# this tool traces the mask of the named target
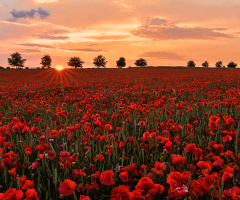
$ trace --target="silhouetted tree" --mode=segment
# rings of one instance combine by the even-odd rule
[[[196,66],[195,62],[191,60],[187,62],[187,67],[190,67],[191,68]]]
[[[116,61],[117,67],[120,68],[127,66],[126,65],[126,61],[124,57],[120,57],[118,61]]]
[[[105,57],[101,55],[99,55],[93,59],[93,64],[99,68],[102,67],[106,67],[107,62]]]
[[[17,52],[12,54],[11,53],[11,58],[8,58],[8,61],[9,65],[14,67],[19,68],[24,67],[24,63],[26,60],[27,59],[22,59],[21,54]]]
[[[219,61],[215,63],[215,67],[218,68],[222,68],[222,61]]]
[[[209,65],[208,61],[206,61],[202,63],[202,65],[203,67],[208,68],[209,66]]]
[[[228,68],[236,68],[237,66],[237,64],[232,61],[230,62],[229,62],[228,66],[227,64]]]
[[[83,66],[84,61],[83,61],[78,57],[71,57],[67,63],[69,65],[67,66],[74,67],[76,68],[74,69],[78,68],[82,68]]]
[[[41,59],[41,63],[40,63],[42,66],[42,68],[50,68],[52,61],[51,57],[48,55],[44,55]]]
[[[145,59],[141,58],[137,60],[136,60],[134,64],[137,66],[142,67],[146,67],[147,65],[147,61]]]

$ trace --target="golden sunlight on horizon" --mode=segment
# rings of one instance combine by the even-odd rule
[[[55,68],[56,70],[61,71],[65,68],[61,65],[57,65]]]

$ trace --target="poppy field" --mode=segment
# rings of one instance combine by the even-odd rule
[[[240,200],[240,74],[238,69],[169,68],[133,68],[129,69],[91,69],[73,70],[67,69],[60,71],[54,69],[44,70],[6,70],[0,72],[0,200],[17,200],[24,199],[28,200],[47,199],[101,200],[108,199],[114,200],[193,199],[211,200],[218,199]]]

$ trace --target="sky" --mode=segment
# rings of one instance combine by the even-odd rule
[[[223,61],[223,65],[227,65],[231,60],[240,65],[240,0],[234,0],[0,0],[0,66],[8,66],[7,60],[13,52],[18,52],[26,59],[25,66],[32,67],[40,67],[41,58],[45,55],[50,55],[52,59],[52,67],[59,65],[66,67],[69,58],[75,56],[79,57],[85,62],[83,67],[94,67],[93,58],[100,54],[106,57],[108,62],[107,67],[116,67],[116,61],[121,57],[125,57],[127,66],[133,66],[136,59],[142,58],[146,59],[149,66],[186,66],[188,60],[193,60],[198,67],[207,60],[212,68],[218,60]]]

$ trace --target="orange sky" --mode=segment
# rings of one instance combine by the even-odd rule
[[[7,67],[7,59],[12,53],[17,52],[21,53],[23,58],[27,59],[25,65],[31,67],[39,67],[42,55],[49,54],[53,60],[53,67],[59,64],[66,66],[68,59],[72,56],[77,56],[85,61],[84,67],[93,67],[93,58],[100,54],[104,55],[108,61],[107,67],[116,67],[116,60],[120,57],[125,57],[127,62],[127,66],[134,66],[134,61],[142,56],[148,61],[148,65],[161,66],[165,65],[170,66],[186,66],[187,61],[192,59],[199,67],[206,59],[213,67],[216,61],[222,60],[224,65],[227,65],[229,61],[234,61],[240,65],[240,41],[239,37],[240,21],[240,0],[178,0],[0,0],[0,66]]]

